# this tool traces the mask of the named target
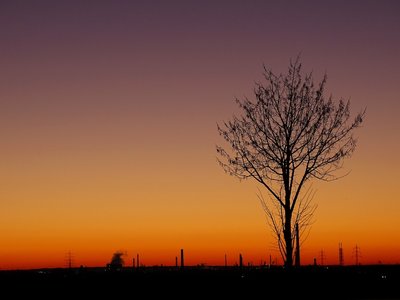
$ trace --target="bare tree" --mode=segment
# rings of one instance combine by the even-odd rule
[[[357,114],[354,119],[350,119],[350,102],[342,99],[336,104],[331,97],[323,95],[327,79],[326,74],[316,87],[311,73],[303,75],[299,58],[294,62],[290,62],[287,74],[276,75],[264,66],[265,84],[257,83],[254,91],[255,101],[247,99],[236,101],[243,114],[223,123],[223,126],[218,125],[218,131],[227,143],[228,147],[217,146],[218,160],[226,172],[240,179],[253,178],[265,188],[271,199],[269,203],[260,197],[274,233],[286,267],[293,266],[295,229],[297,224],[304,230],[310,223],[315,207],[311,202],[313,193],[309,190],[303,191],[306,183],[312,179],[330,181],[338,178],[334,173],[342,166],[344,158],[351,156],[357,145],[352,132],[361,125],[366,110]]]

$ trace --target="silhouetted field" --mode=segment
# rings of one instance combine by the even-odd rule
[[[226,299],[234,298],[253,299],[257,298],[270,299],[285,299],[295,296],[306,299],[400,299],[400,266],[396,265],[387,266],[383,265],[375,266],[339,267],[304,267],[289,271],[279,267],[269,268],[245,267],[241,269],[236,267],[186,267],[182,269],[171,267],[149,267],[136,269],[128,268],[112,271],[101,268],[51,269],[20,271],[0,271],[0,286],[3,293],[11,293],[16,298],[21,295],[55,299],[69,297],[75,299],[101,297],[132,299],[136,298],[141,299],[163,298],[172,299],[212,299],[217,298]]]

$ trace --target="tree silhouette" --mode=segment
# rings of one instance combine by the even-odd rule
[[[355,151],[356,141],[352,132],[361,125],[366,110],[357,114],[354,119],[350,119],[350,102],[342,99],[336,104],[331,97],[325,97],[324,90],[327,79],[326,74],[316,87],[311,73],[302,75],[300,59],[298,58],[290,63],[287,74],[276,75],[264,66],[265,84],[257,83],[254,92],[256,101],[235,99],[243,114],[217,126],[219,133],[227,143],[228,147],[217,146],[218,161],[227,173],[241,179],[253,178],[265,188],[272,201],[268,203],[260,197],[277,241],[283,259],[287,268],[292,266],[295,253],[294,248],[296,224],[303,229],[309,225],[315,206],[311,203],[313,192],[309,189],[304,189],[306,183],[312,179],[328,181],[338,178],[334,172],[342,167],[343,159],[350,156]]]

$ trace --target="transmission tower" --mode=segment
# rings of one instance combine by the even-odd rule
[[[355,263],[357,267],[360,264],[359,259],[361,256],[360,246],[359,248],[357,244],[356,245],[354,249],[353,248],[353,252],[355,259]]]
[[[322,267],[324,265],[324,261],[326,258],[325,254],[323,249],[321,249],[320,254],[320,263]]]
[[[70,269],[72,268],[73,264],[73,256],[71,252],[72,251],[68,251],[66,255],[66,267]]]

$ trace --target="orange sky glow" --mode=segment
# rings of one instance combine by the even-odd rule
[[[0,189],[0,269],[22,269],[66,266],[66,255],[71,250],[74,266],[105,266],[117,249],[126,252],[125,261],[129,266],[138,252],[144,265],[174,265],[181,248],[185,249],[186,264],[223,265],[225,253],[229,264],[237,263],[240,252],[246,263],[258,264],[272,260],[282,263],[257,196],[258,185],[253,181],[242,182],[225,174],[216,161],[215,145],[222,142],[215,126],[239,111],[233,99],[253,96],[254,82],[262,80],[262,63],[278,73],[286,71],[290,59],[300,54],[306,72],[312,71],[317,82],[328,72],[327,94],[351,99],[351,110],[355,113],[367,108],[365,123],[357,132],[358,146],[353,156],[345,161],[343,173],[350,171],[348,176],[333,182],[309,182],[316,191],[314,200],[318,207],[310,234],[302,247],[302,264],[312,264],[315,257],[319,263],[323,250],[325,264],[338,264],[338,243],[343,243],[345,264],[355,264],[354,247],[361,247],[361,264],[400,263],[400,201],[398,192],[400,140],[399,102],[400,63],[399,4],[394,1],[335,2],[330,4],[315,2],[282,4],[257,2],[244,3],[202,2],[102,2],[87,4],[77,1],[44,1],[17,5],[11,1],[0,5]]]

